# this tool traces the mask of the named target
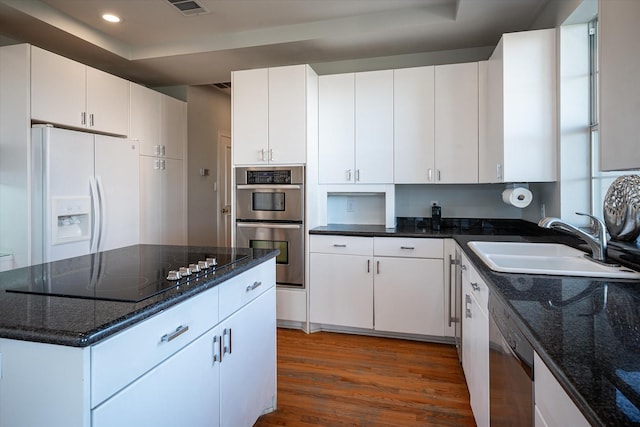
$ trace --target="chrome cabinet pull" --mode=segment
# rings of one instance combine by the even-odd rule
[[[474,292],[475,291],[480,291],[480,285],[479,287],[478,283],[472,282],[470,284]]]
[[[176,330],[170,333],[166,334],[161,337],[161,342],[169,342],[188,331],[189,327],[186,325],[180,325]]]
[[[360,181],[360,170],[358,169],[356,169],[355,177],[355,181]]]
[[[467,270],[467,266],[463,264],[460,264],[460,266],[461,270],[465,271]]]
[[[429,168],[428,171],[428,181],[433,181],[433,173],[432,168]]]
[[[269,158],[268,156],[269,161],[273,161],[274,159],[273,153],[273,149],[270,149],[268,150],[269,154]]]
[[[345,244],[334,244],[333,247],[340,248],[346,248],[347,245]]]
[[[262,285],[262,282],[260,281],[256,281],[251,285],[247,285],[246,290],[246,292],[249,292],[254,290]]]
[[[232,329],[230,328],[225,328],[223,331],[223,343],[222,345],[223,349],[222,354],[231,354],[232,352]],[[227,347],[226,341],[227,335],[228,337],[228,345]]]
[[[86,112],[81,112],[81,125],[86,125]]]
[[[380,272],[380,261],[376,261],[376,270],[377,270],[376,272],[379,276]]]
[[[351,169],[348,169],[346,172],[346,181],[349,181],[350,183],[351,179],[352,173]]]
[[[472,316],[470,307],[469,307],[472,302],[471,297],[470,295],[466,294],[465,295],[465,317],[470,319]]]
[[[415,250],[415,247],[403,246],[401,246],[400,249],[403,250]]]
[[[367,260],[367,273],[370,273],[370,264],[371,260]]]
[[[441,172],[438,168],[437,173],[437,180],[438,182],[441,181]]]
[[[166,155],[166,147],[167,146],[163,145],[161,147],[161,155],[164,156]]]
[[[501,179],[502,177],[502,165],[499,163],[497,163],[496,168],[496,178]]]
[[[95,125],[94,120],[94,115],[92,112],[89,116],[90,120],[90,126],[93,127]]]
[[[221,361],[220,354],[220,341],[221,341],[218,336],[219,335],[214,335],[213,340],[213,360],[214,364]]]

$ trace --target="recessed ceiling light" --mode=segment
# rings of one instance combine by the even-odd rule
[[[116,23],[120,22],[121,20],[119,17],[113,14],[110,14],[106,13],[108,14],[103,14],[102,17],[105,20],[109,22]]]

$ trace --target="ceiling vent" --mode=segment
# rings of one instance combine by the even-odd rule
[[[193,0],[167,0],[170,4],[176,8],[180,13],[186,16],[198,15],[210,12],[197,2]]]
[[[231,87],[231,82],[225,82],[221,83],[214,83],[213,85],[218,88],[221,89],[230,89]]]

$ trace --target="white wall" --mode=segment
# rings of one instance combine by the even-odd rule
[[[209,86],[189,86],[187,90],[188,140],[188,164],[187,169],[188,191],[188,245],[217,245],[217,192],[213,189],[217,176],[218,146],[218,132],[225,132],[231,135],[231,97],[217,89]],[[200,176],[200,168],[209,169],[209,176]]]

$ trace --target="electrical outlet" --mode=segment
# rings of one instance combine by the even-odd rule
[[[546,207],[544,203],[541,204],[540,214],[541,212],[541,217],[545,217],[546,215]]]
[[[349,212],[353,212],[353,198],[347,198],[347,202],[346,211]]]
[[[436,200],[431,200],[430,204],[431,206],[435,205],[439,205],[439,202]]]

